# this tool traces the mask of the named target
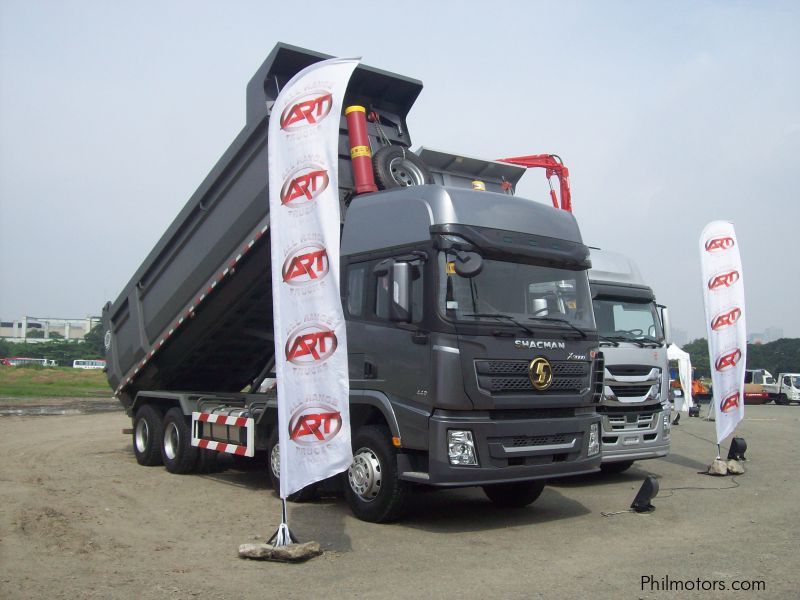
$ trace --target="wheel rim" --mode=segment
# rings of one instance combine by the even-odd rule
[[[382,481],[382,468],[379,460],[376,454],[370,448],[361,448],[355,453],[353,462],[348,470],[348,479],[351,489],[364,501],[369,502],[375,499],[380,492]]]
[[[145,419],[140,419],[137,423],[135,433],[135,442],[136,450],[141,454],[146,451],[149,441],[149,428]]]
[[[278,481],[280,478],[280,452],[279,443],[276,443],[273,447],[270,454],[270,467],[273,475]]]
[[[178,449],[180,441],[180,435],[176,425],[173,423],[169,423],[165,429],[164,438],[164,449],[166,456],[169,460],[174,460],[178,453]]]
[[[403,157],[398,157],[391,160],[389,164],[389,169],[395,182],[404,187],[419,185],[425,184],[425,176],[417,165]]]

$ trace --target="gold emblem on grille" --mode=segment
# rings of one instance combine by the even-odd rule
[[[542,357],[537,357],[530,362],[529,369],[529,377],[534,388],[538,391],[542,391],[546,390],[551,386],[553,378],[553,374],[551,365],[548,360]]]

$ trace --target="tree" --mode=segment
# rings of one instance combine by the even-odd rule
[[[765,369],[769,371],[775,376],[782,372],[800,372],[800,339],[794,338],[784,338],[765,344],[747,344],[747,369]],[[710,377],[710,366],[708,344],[706,338],[702,338],[685,345],[683,349],[691,355],[692,366],[696,368],[695,377]]]
[[[705,377],[710,377],[710,364],[707,340],[704,338],[700,338],[689,343],[683,346],[683,350],[690,354],[692,365],[695,370],[694,378]]]
[[[105,353],[104,338],[104,333],[102,323],[98,322],[84,337],[84,342],[86,346],[87,355],[86,358],[104,358]]]

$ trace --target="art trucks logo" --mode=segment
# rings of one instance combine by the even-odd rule
[[[705,246],[705,250],[708,252],[718,252],[727,250],[731,248],[735,245],[733,238],[726,236],[721,236],[717,237],[713,237],[706,241]]]
[[[708,289],[713,291],[722,288],[729,288],[735,284],[740,278],[740,273],[736,270],[730,270],[715,275],[710,278],[708,282]]]
[[[312,202],[327,188],[330,180],[329,171],[324,167],[317,164],[306,164],[291,172],[285,179],[280,191],[281,204],[291,208],[299,207]]]
[[[292,414],[289,424],[289,435],[291,440],[300,445],[306,446],[329,442],[341,431],[342,421],[341,413],[328,405],[320,404],[318,405],[307,405],[300,408]]]
[[[326,249],[321,243],[311,242],[303,245],[290,253],[285,260],[282,269],[282,276],[284,283],[294,287],[301,287],[318,282],[329,273],[329,257]]]
[[[726,352],[719,356],[715,362],[715,367],[716,371],[721,372],[730,368],[736,367],[742,357],[742,353],[740,349],[737,348]]]
[[[723,414],[735,410],[740,406],[740,393],[738,390],[729,394],[724,398],[720,402],[720,410]]]
[[[314,366],[322,363],[332,356],[338,345],[337,337],[332,329],[320,323],[311,323],[294,330],[289,336],[285,346],[285,355],[287,361],[297,366]]]
[[[711,329],[714,331],[718,331],[734,324],[738,321],[742,314],[741,308],[735,307],[717,314],[711,321]]]
[[[333,97],[331,92],[327,90],[316,90],[303,94],[289,103],[282,113],[280,119],[280,125],[283,130],[289,132],[316,125],[330,113],[333,105]]]

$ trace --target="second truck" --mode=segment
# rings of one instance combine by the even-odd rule
[[[670,405],[668,397],[669,375],[667,354],[669,325],[666,307],[656,305],[654,291],[645,284],[635,264],[625,255],[592,248],[591,252],[592,268],[589,273],[595,317],[605,362],[602,403],[598,410],[602,417],[602,441],[603,455],[601,469],[606,472],[619,473],[629,468],[635,461],[666,456],[670,449]]]

